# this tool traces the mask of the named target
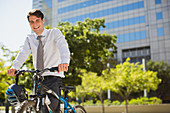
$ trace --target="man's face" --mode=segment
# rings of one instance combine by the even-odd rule
[[[44,18],[42,21],[42,19],[32,15],[32,16],[29,17],[29,21],[31,29],[38,35],[41,35],[42,31],[43,33],[44,27]]]

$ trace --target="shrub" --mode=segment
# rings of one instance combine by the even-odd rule
[[[126,103],[124,100],[121,104],[121,105],[125,105]],[[129,103],[129,100],[126,101]]]
[[[97,100],[95,104],[96,105],[98,106],[101,105],[101,101],[99,100]]]
[[[88,100],[84,102],[84,105],[91,106],[89,105],[94,105],[93,102],[93,100]]]
[[[131,105],[143,105],[156,104],[161,104],[162,102],[159,98],[155,97],[148,98],[146,97],[142,97],[135,99],[131,99],[128,104]]]
[[[72,105],[72,106],[75,105],[79,105],[79,103],[74,101],[68,103]]]
[[[108,106],[111,105],[111,101],[109,99],[105,99],[107,100],[104,100],[104,105]]]
[[[113,105],[120,105],[121,104],[120,101],[116,100],[117,101],[114,101],[110,104]]]
[[[148,105],[149,102],[148,98],[144,97],[142,97],[135,99],[131,99],[128,104],[131,105]]]
[[[148,100],[151,101],[150,104],[161,104],[162,102],[162,100],[156,97],[152,97]]]
[[[144,97],[139,97],[141,98],[131,99],[132,100],[127,100],[129,105],[144,105],[157,104],[161,104],[162,103],[161,99],[160,99],[156,97],[150,97],[152,98]],[[111,101],[107,99],[105,101],[104,99],[104,104],[105,106],[114,105],[125,105],[125,101],[121,102],[117,100],[116,100],[111,103]],[[101,105],[101,101],[99,100],[98,99],[94,105],[93,100],[88,100],[84,102],[84,105],[89,106],[93,105],[100,106]],[[79,103],[71,102],[71,104],[74,104],[72,105],[77,104]]]

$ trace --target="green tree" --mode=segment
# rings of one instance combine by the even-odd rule
[[[1,75],[0,80],[0,100],[2,103],[5,99],[5,93],[8,86],[8,84],[12,83],[10,82],[12,81],[8,81],[10,80],[7,75],[7,69],[9,68],[4,65],[5,63],[5,61],[1,59],[0,60],[0,77]]]
[[[157,78],[157,73],[152,71],[147,71],[143,72],[143,64],[139,65],[139,63],[130,63],[130,58],[129,58],[122,64],[117,65],[115,69],[110,69],[110,71],[104,71],[103,74],[107,75],[107,84],[111,90],[117,93],[123,97],[126,103],[126,106],[125,113],[128,113],[128,109],[127,104],[128,106],[127,100],[130,98],[128,98],[132,92],[139,92],[144,90],[145,88],[148,92],[151,90],[156,90],[158,86],[158,85],[161,81],[162,80]]]
[[[66,22],[60,22],[58,26],[57,26],[62,32],[66,39],[68,43],[71,54],[71,58],[70,67],[68,74],[68,75],[64,81],[65,84],[69,84],[76,85],[80,84],[81,80],[78,76],[78,73],[79,75],[81,69],[85,69],[88,71],[94,72],[98,74],[99,75],[101,75],[102,71],[102,70],[106,69],[106,67],[107,63],[114,64],[113,60],[110,59],[114,58],[113,50],[114,52],[116,48],[115,44],[117,39],[115,35],[105,34],[107,33],[102,34],[99,32],[101,27],[105,27],[104,24],[105,20],[103,19],[85,19],[85,21],[83,22],[77,22],[76,26],[71,24],[72,23]],[[111,47],[113,51],[109,51]],[[74,81],[70,81],[70,79],[74,79]]]
[[[156,96],[162,99],[163,100],[165,99],[166,95],[170,94],[170,90],[169,89],[170,85],[169,80],[170,82],[170,64],[169,66],[166,62],[162,61],[158,62],[150,60],[151,61],[147,62],[147,69],[152,71],[157,72],[158,78],[160,78],[162,81],[159,85],[157,90],[155,91],[153,91],[148,95],[152,96]]]
[[[80,85],[76,86],[76,90],[75,94],[76,92],[75,96],[81,99],[82,105],[84,105],[84,100],[86,96],[88,93],[84,86],[83,85]]]
[[[1,74],[0,81],[0,96],[1,94],[0,98],[3,102],[6,97],[5,94],[6,89],[10,86],[8,85],[10,85],[14,83],[15,83],[15,76],[12,77],[7,75],[7,70],[11,68],[13,60],[14,60],[17,55],[18,51],[12,51],[8,49],[5,45],[1,44],[0,47],[0,51],[2,51],[2,52],[1,56],[2,55],[0,59],[0,76]],[[29,78],[32,78],[27,75],[29,74],[24,75],[26,76],[20,76],[19,79],[20,79],[19,82],[20,85],[24,85],[26,88],[31,89],[32,87],[32,81],[33,83],[32,79]],[[32,62],[32,55],[30,55],[22,67],[22,68],[25,67],[28,69],[33,69]],[[6,60],[3,60],[4,59]]]
[[[15,52],[11,51],[7,48],[4,46],[6,45],[0,44],[0,50],[2,53],[0,57],[0,77],[1,75],[0,80],[0,101],[3,102],[4,102],[4,101],[6,97],[5,93],[7,88],[8,88],[8,86],[12,84],[13,82],[14,84],[15,78],[16,77],[9,77],[7,74],[7,70],[11,67],[6,65],[9,64],[10,64],[14,57],[10,57],[13,56],[17,55],[16,54],[16,50]]]
[[[9,63],[10,65],[11,66],[12,66],[12,62],[15,58],[18,52],[19,51],[12,51],[8,49],[5,45],[1,44],[0,45],[0,51],[2,51],[2,52],[1,56],[2,54],[1,58],[2,56],[4,60],[5,58],[5,63]]]
[[[104,95],[104,90],[108,89],[107,88],[107,83],[106,85],[105,80],[103,76],[97,76],[97,73],[92,72],[82,71],[82,76],[81,74],[82,81],[81,85],[84,89],[84,90],[89,93],[86,94],[91,94],[91,95],[93,94],[98,95],[100,100],[101,100],[102,108],[102,113],[104,113],[104,98],[103,93]]]

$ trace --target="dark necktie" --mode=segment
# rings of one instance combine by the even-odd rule
[[[38,36],[37,38],[39,41],[39,43],[37,51],[37,69],[40,69],[38,70],[43,69],[44,69],[44,65],[43,56],[43,51],[44,53],[43,48],[42,41],[41,40],[42,36]]]

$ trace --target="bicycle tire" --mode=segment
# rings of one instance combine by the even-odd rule
[[[73,108],[75,109],[76,113],[87,113],[85,109],[83,109],[85,108],[79,105],[75,105]],[[72,109],[70,113],[74,113],[74,111]]]
[[[17,113],[38,113],[35,109],[36,102],[35,102],[32,100],[25,100],[19,107],[17,111]]]

